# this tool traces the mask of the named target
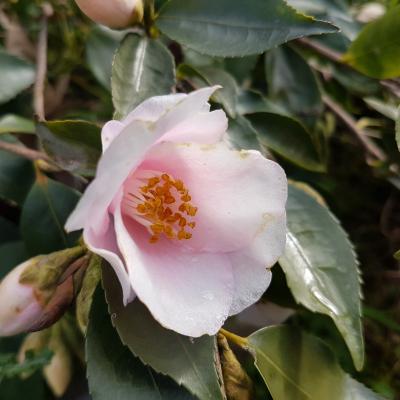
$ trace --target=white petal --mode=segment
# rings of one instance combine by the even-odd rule
[[[103,152],[104,152],[115,138],[116,137],[120,134],[124,127],[124,124],[119,121],[113,120],[111,120],[106,123],[103,127],[101,133],[102,144]]]
[[[108,147],[99,161],[95,180],[89,185],[74,211],[70,216],[66,224],[66,231],[72,231],[88,226],[87,221],[91,221],[89,225],[93,226],[95,230],[99,229],[99,221],[102,221],[112,200],[128,175],[137,167],[153,144],[163,136],[192,115],[209,108],[207,101],[209,97],[218,87],[199,89],[185,96],[180,96],[180,101],[176,104],[172,109],[168,109],[154,125],[152,123],[128,119],[124,122],[125,126]]]
[[[254,303],[259,300],[270,284],[272,276],[271,271],[268,269],[275,264],[284,251],[286,232],[286,222],[285,213],[266,224],[264,230],[258,233],[256,237],[249,247],[240,251],[229,254],[233,269],[235,288],[233,301],[229,315],[237,314]]]
[[[173,94],[162,96],[156,96],[148,99],[143,102],[139,105],[124,118],[121,122],[125,125],[129,124],[133,121],[138,120],[145,122],[156,122],[159,118],[165,114],[183,100],[187,97],[187,94],[180,93],[178,94]]]
[[[114,223],[111,221],[106,232],[100,235],[96,235],[90,227],[84,231],[84,240],[89,249],[96,254],[97,254],[109,262],[115,271],[121,285],[123,293],[123,300],[125,305],[135,298],[135,294],[130,284],[129,278],[126,270],[118,247],[116,241]]]
[[[195,218],[196,226],[193,230],[193,237],[184,244],[194,251],[223,252],[237,251],[250,245],[257,233],[263,230],[266,225],[276,217],[280,216],[284,213],[287,194],[287,183],[285,174],[280,166],[274,162],[266,159],[257,151],[237,151],[231,150],[223,143],[209,145],[161,143],[154,147],[148,154],[140,168],[151,170],[157,170],[169,173],[176,179],[182,179],[189,191],[194,206],[199,207]]]
[[[161,117],[156,123],[155,129],[159,131],[161,130],[164,134],[168,133],[178,125],[183,123],[187,119],[201,112],[208,112],[210,107],[208,100],[213,93],[221,87],[219,86],[213,86],[200,89],[192,92]]]
[[[182,123],[179,124],[162,137],[162,141],[169,141],[179,143],[184,143],[191,142],[203,144],[211,144],[220,141],[226,132],[228,125],[228,121],[225,113],[221,110],[217,110],[212,112],[200,112],[187,119]]]
[[[198,337],[205,334],[213,335],[219,330],[228,315],[232,299],[233,281],[231,266],[227,256],[223,254],[192,253],[183,251],[181,247],[174,245],[167,238],[151,245],[148,241],[150,235],[144,228],[129,218],[122,219],[121,215],[116,213],[116,227],[118,243],[127,265],[132,286],[139,298],[148,308],[154,317],[165,327],[187,336]]]
[[[109,206],[131,171],[135,169],[142,160],[146,153],[156,141],[160,135],[151,130],[143,123],[135,121],[125,127],[109,146],[101,158],[98,165],[96,177],[88,187],[79,202],[77,206],[67,221],[65,230],[70,231],[80,229],[86,226],[92,226],[95,232],[99,229]]]

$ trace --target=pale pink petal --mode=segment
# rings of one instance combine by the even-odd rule
[[[123,293],[123,299],[125,305],[134,299],[135,295],[130,284],[128,274],[123,263],[121,255],[118,247],[116,241],[114,225],[113,221],[110,221],[108,228],[104,234],[97,234],[90,228],[84,229],[84,240],[89,249],[109,262],[115,271],[121,285]]]
[[[177,94],[173,94],[161,96],[156,96],[148,99],[139,105],[126,116],[121,122],[125,125],[129,124],[133,121],[138,120],[146,122],[154,122],[156,121],[188,96],[186,95],[188,94],[181,93]]]
[[[259,231],[277,216],[281,216],[284,212],[287,193],[287,183],[285,174],[280,166],[274,162],[266,159],[257,151],[237,151],[231,150],[223,143],[211,145],[160,143],[149,152],[140,168],[161,171],[171,174],[175,179],[182,179],[188,189],[194,206],[199,207],[195,218],[196,226],[193,230],[193,237],[185,242],[185,246],[195,251],[222,252],[230,252],[239,250],[249,246]]]
[[[125,127],[114,139],[105,152],[99,162],[95,180],[89,185],[74,211],[70,216],[65,227],[67,231],[82,229],[86,225],[86,221],[90,220],[95,230],[101,225],[108,207],[120,187],[129,174],[134,170],[154,143],[178,125],[195,113],[207,110],[209,106],[207,100],[218,87],[217,86],[210,88],[204,88],[193,92],[185,96],[179,96],[180,100],[172,109],[168,109],[159,120],[153,123],[129,119],[129,123],[124,123]]]
[[[120,0],[108,1],[88,0],[76,0],[76,2],[82,11],[90,18],[97,23],[102,24],[111,28],[127,28],[135,22],[140,22],[143,14],[143,5],[141,1],[133,0]]]
[[[79,202],[77,206],[67,221],[66,226],[67,231],[77,230],[90,225],[95,231],[99,229],[108,211],[108,207],[127,177],[136,167],[142,160],[146,153],[161,135],[156,133],[141,122],[134,121],[129,125],[125,127],[121,133],[117,136],[104,153],[99,162],[97,170],[96,177],[88,187]]]
[[[221,87],[219,86],[213,86],[204,88],[194,91],[189,94],[162,116],[155,122],[155,130],[164,132],[162,134],[167,134],[171,131],[178,125],[182,124],[184,121],[201,112],[208,112],[210,107],[208,100],[213,93]]]
[[[179,124],[162,137],[161,141],[170,141],[178,143],[183,143],[192,142],[204,144],[210,144],[215,143],[221,140],[227,129],[228,125],[228,121],[225,113],[221,110],[217,110],[212,112],[200,112],[187,119],[180,124]]]
[[[34,290],[31,286],[19,283],[21,275],[32,262],[32,260],[29,260],[16,267],[10,272],[6,276],[1,282],[0,287],[0,298],[1,302],[0,313],[0,336],[12,336],[28,330],[42,317],[44,305],[39,302]]]
[[[164,119],[159,126],[169,134],[162,140],[187,142],[199,140],[200,143],[212,143],[219,140],[227,129],[227,119],[225,113],[221,110],[209,113],[209,105],[207,101],[209,97],[218,88],[216,87],[195,91],[188,95],[183,93],[170,95],[153,97],[145,101],[128,114],[122,121],[111,120],[104,125],[102,131],[103,152],[121,131],[122,133],[123,128],[135,121],[150,122],[157,122],[162,116]],[[184,118],[178,119],[172,117],[172,131],[169,124],[164,127],[165,120],[171,120],[167,115],[179,104],[178,110],[180,115],[184,112]],[[191,108],[190,112],[185,113],[188,108],[188,103]],[[173,125],[176,120],[176,126]],[[174,111],[173,115],[177,115]]]
[[[103,127],[101,133],[102,144],[103,152],[107,149],[110,144],[115,138],[117,136],[118,136],[123,129],[124,128],[124,124],[119,121],[113,120],[111,120],[106,123]]]
[[[240,251],[229,254],[233,269],[235,288],[233,301],[230,312],[230,316],[236,314],[258,301],[269,285],[272,277],[270,267],[275,264],[284,251],[286,232],[286,221],[285,214],[282,214],[265,224],[265,229],[259,232],[249,247]]]
[[[136,222],[128,217],[124,217],[116,210],[115,218],[117,237],[119,247],[127,265],[131,284],[140,300],[147,306],[156,320],[165,327],[187,336],[197,337],[206,334],[215,334],[228,316],[233,294],[233,280],[231,266],[227,256],[223,254],[190,253],[174,245],[167,239],[161,239],[158,243],[149,244],[149,233]]]

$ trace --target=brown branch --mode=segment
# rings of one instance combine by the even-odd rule
[[[386,157],[385,153],[369,138],[363,130],[358,127],[355,119],[344,109],[338,104],[329,97],[325,95],[322,98],[325,105],[333,111],[342,121],[356,136],[367,152],[375,158],[381,161],[385,161]]]
[[[342,54],[331,49],[319,43],[314,41],[307,38],[301,38],[296,40],[296,42],[316,52],[330,60],[336,63],[342,64],[350,68],[352,68],[348,65],[343,63]]]
[[[343,54],[334,50],[333,50],[326,46],[315,41],[311,40],[307,38],[301,38],[296,40],[296,42],[304,47],[308,48],[321,55],[333,62],[339,64],[352,70],[358,71],[348,64],[343,60]],[[396,80],[390,79],[383,79],[378,82],[393,95],[400,98],[400,84]]]
[[[88,185],[88,180],[80,175],[76,175],[69,171],[65,170],[61,167],[55,162],[46,154],[37,150],[32,149],[25,147],[25,146],[7,142],[0,140],[0,150],[4,150],[15,154],[25,158],[32,161],[43,161],[46,163],[42,165],[37,164],[38,168],[48,172],[56,172],[63,171],[74,178],[79,182],[84,185]]]
[[[383,278],[391,280],[399,280],[400,282],[400,271],[383,271],[382,274]]]
[[[3,150],[10,152],[30,160],[33,161],[39,160],[43,160],[47,162],[52,162],[51,160],[46,154],[36,150],[28,148],[24,146],[16,144],[3,141],[0,141],[0,149]]]
[[[43,13],[41,21],[41,29],[39,35],[37,46],[36,55],[37,66],[36,73],[36,77],[34,87],[34,91],[33,106],[35,114],[39,121],[44,121],[45,119],[44,93],[47,68],[47,51],[48,29],[48,18],[53,14],[53,10],[50,4],[44,3],[42,7]]]

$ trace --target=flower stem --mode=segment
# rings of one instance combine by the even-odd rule
[[[248,340],[245,338],[228,331],[222,328],[221,328],[219,332],[220,333],[226,337],[230,342],[234,343],[240,347],[246,349],[249,347],[248,344]]]

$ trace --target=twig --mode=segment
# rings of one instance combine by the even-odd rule
[[[389,79],[385,80],[380,80],[380,84],[385,88],[388,90],[397,97],[399,97],[400,99],[400,82],[399,84],[398,80],[392,79]]]
[[[34,61],[36,56],[34,47],[27,35],[24,29],[19,22],[8,17],[0,5],[0,25],[4,31],[4,43],[5,47],[9,53],[14,55]]]
[[[383,278],[391,280],[400,280],[400,271],[383,271],[382,274]]]
[[[368,153],[378,160],[382,161],[386,161],[386,156],[383,151],[370,140],[363,130],[358,127],[355,119],[344,109],[340,105],[335,102],[328,96],[324,95],[322,98],[325,105],[331,109],[347,126],[357,137]]]
[[[38,41],[36,57],[37,63],[36,77],[34,87],[34,93],[33,106],[35,114],[39,121],[45,121],[44,95],[45,83],[47,68],[47,50],[48,28],[48,18],[53,14],[53,10],[50,4],[44,2],[42,9],[43,9],[43,13],[41,21],[41,28]]]
[[[247,349],[249,345],[247,339],[237,335],[233,333],[222,328],[221,328],[219,332],[220,334],[224,335],[227,339],[229,341],[245,349]]]
[[[343,60],[343,55],[339,52],[337,52],[324,45],[314,41],[307,38],[301,38],[296,40],[297,43],[312,50],[330,60],[336,63],[348,68],[352,70],[358,71],[348,64]],[[392,79],[383,79],[378,82],[392,94],[397,97],[400,97],[400,87],[399,83]]]
[[[331,49],[321,44],[309,39],[305,38],[299,38],[301,39],[297,39],[297,43],[298,43],[320,54],[333,62],[343,64],[351,68],[349,65],[343,63],[342,54]]]
[[[3,141],[0,141],[0,149],[16,154],[30,160],[34,161],[39,160],[43,160],[47,162],[52,162],[51,160],[46,154],[36,150],[28,148],[24,146],[11,143]]]
[[[70,171],[65,170],[61,167],[46,154],[40,151],[28,148],[24,146],[11,143],[0,140],[0,150],[4,150],[15,154],[25,158],[32,161],[43,161],[47,164],[36,166],[48,172],[56,172],[63,171],[77,180],[80,184],[87,185],[88,181],[87,179]]]

